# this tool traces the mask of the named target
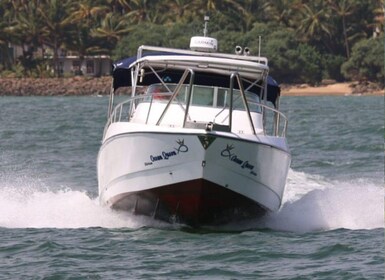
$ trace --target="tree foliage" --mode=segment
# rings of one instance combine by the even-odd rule
[[[353,46],[351,58],[342,65],[342,73],[346,78],[361,81],[376,81],[384,85],[384,36],[376,38],[371,38],[366,40],[362,40]]]
[[[43,57],[51,56],[54,62],[53,68],[57,74],[57,58],[62,50],[76,52],[82,60],[87,55],[102,54],[111,55],[114,59],[135,54],[138,46],[144,44],[170,47],[187,48],[190,37],[202,34],[204,14],[210,16],[209,34],[218,39],[220,52],[233,52],[236,45],[247,46],[252,50],[253,54],[257,55],[260,35],[262,39],[261,54],[269,57],[271,69],[279,80],[290,82],[304,82],[317,83],[323,78],[340,80],[351,79],[384,80],[377,61],[361,55],[364,48],[371,53],[383,54],[383,50],[377,53],[377,44],[371,38],[374,30],[384,31],[384,3],[379,0],[269,0],[199,0],[195,1],[179,0],[162,0],[156,1],[138,0],[0,0],[0,69],[11,69],[17,63],[25,70],[24,75],[48,62],[35,57],[36,50],[43,49]],[[23,47],[23,55],[13,64],[8,47],[11,43]],[[362,65],[366,70],[356,68]]]

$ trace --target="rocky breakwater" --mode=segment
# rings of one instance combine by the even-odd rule
[[[96,78],[92,77],[82,77],[60,78],[0,78],[0,96],[47,96],[92,95],[105,95],[109,94],[112,80],[112,78],[108,76],[104,77],[100,77]]]

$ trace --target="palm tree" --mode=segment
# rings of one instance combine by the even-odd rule
[[[10,69],[11,67],[11,58],[9,50],[10,39],[10,35],[8,31],[9,23],[9,12],[7,16],[7,8],[5,2],[0,4],[0,63],[2,63],[5,69]]]
[[[72,8],[69,12],[69,18],[71,21],[78,22],[84,22],[84,20],[87,25],[94,18],[101,15],[104,15],[110,11],[109,7],[107,6],[97,6],[93,5],[93,1],[91,0],[84,0],[72,6]]]
[[[333,1],[335,0],[327,0],[328,4],[330,5],[331,9],[335,11],[342,21],[342,27],[344,40],[345,50],[346,57],[349,59],[350,55],[350,51],[349,42],[347,34],[347,31],[346,18],[353,13],[354,5],[351,1],[347,0]]]
[[[385,3],[381,0],[376,0],[375,3],[373,10],[374,18],[374,24],[373,28],[374,30],[374,34],[379,35],[376,33],[380,33],[384,31],[384,25],[385,7]]]
[[[168,6],[169,14],[171,15],[175,15],[175,17],[174,18],[178,21],[183,21],[183,20],[187,10],[188,12],[193,6],[193,2],[189,0],[170,0],[172,1],[168,1]]]
[[[107,6],[109,6],[111,12],[122,15],[126,14],[130,9],[130,0],[106,0],[102,2],[106,2]]]
[[[298,5],[298,0],[295,1],[291,0],[271,0],[266,2],[262,5],[262,10],[263,10],[265,14],[264,19],[265,17],[267,21],[274,21],[278,23],[279,25],[283,25],[287,27],[292,27],[293,25],[294,14],[295,10]]]
[[[149,13],[150,9],[149,8],[149,4],[147,0],[131,0],[130,3],[129,12],[126,14],[128,19],[133,23],[139,23],[147,21],[150,22]]]
[[[85,56],[89,54],[93,54],[97,51],[100,51],[97,40],[92,36],[90,30],[97,27],[99,21],[99,17],[105,15],[109,11],[109,7],[105,6],[94,6],[91,0],[83,0],[83,1],[74,5],[69,12],[69,20],[75,27],[68,31],[68,36],[66,36],[66,47],[78,53],[80,59],[80,63],[82,66]]]
[[[310,3],[301,5],[299,11],[301,18],[300,23],[298,27],[298,32],[302,38],[306,41],[315,40],[319,40],[326,35],[330,38],[331,32],[331,27],[328,22],[330,15],[327,10],[323,6],[319,5],[315,2]]]
[[[116,45],[116,44],[121,37],[129,33],[133,28],[128,25],[128,21],[126,16],[119,16],[110,12],[104,18],[101,22],[99,27],[97,27],[91,30],[91,35],[95,38],[99,38],[104,40],[106,49],[110,52]]]
[[[259,1],[251,0],[235,1],[237,0],[226,0],[222,2],[222,6],[219,11],[220,11],[227,17],[233,19],[237,28],[237,30],[244,32],[249,31],[252,27],[252,25],[255,21],[258,14],[261,9],[261,4],[259,4]]]
[[[68,12],[73,4],[74,6],[74,2],[70,0],[40,0],[40,4],[38,8],[38,11],[44,22],[44,43],[53,49],[53,56],[54,72],[56,76],[60,76],[59,65],[59,55],[58,53],[59,49],[64,43],[69,30],[74,27],[73,26]]]
[[[34,57],[34,53],[37,49],[42,47],[44,34],[43,33],[44,25],[38,10],[39,0],[25,1],[18,0],[20,1],[10,1],[12,5],[8,7],[11,10],[8,10],[9,26],[7,27],[7,31],[14,43],[15,43],[21,46],[23,50],[23,55],[20,61],[22,64],[25,70],[36,67],[36,62]]]

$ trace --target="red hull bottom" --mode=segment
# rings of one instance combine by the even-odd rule
[[[118,198],[112,206],[112,208],[119,210],[129,211],[139,215],[151,216],[155,218],[169,222],[173,222],[184,223],[191,226],[216,225],[224,224],[229,222],[256,217],[260,217],[266,213],[265,209],[255,202],[239,194],[211,182],[201,179],[190,181],[156,188],[144,191],[123,194]]]

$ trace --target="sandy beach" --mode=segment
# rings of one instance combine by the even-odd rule
[[[333,96],[364,95],[375,95],[379,96],[384,95],[384,89],[380,90],[375,88],[373,89],[369,87],[363,88],[358,86],[356,82],[349,82],[351,83],[345,82],[347,83],[337,83],[326,85],[317,86],[315,87],[307,85],[287,85],[289,86],[283,85],[280,93],[284,96],[318,96],[322,95],[327,96]]]

